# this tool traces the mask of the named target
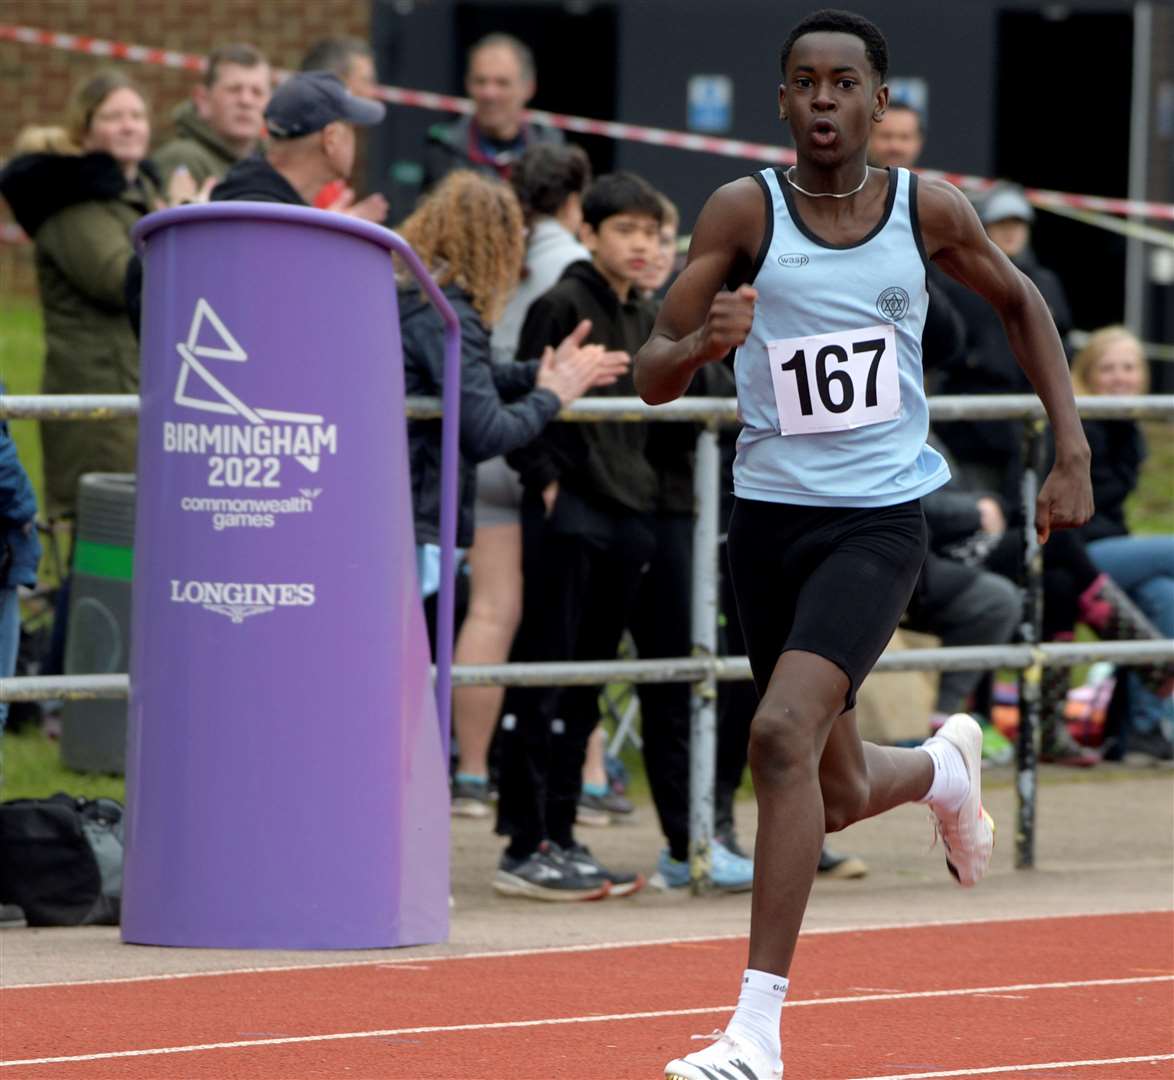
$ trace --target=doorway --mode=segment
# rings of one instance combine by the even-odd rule
[[[1071,12],[1059,5],[1047,12],[1005,11],[999,15],[995,165],[998,175],[1034,187],[1086,194],[1124,196],[1128,190],[1129,143],[1133,54],[1133,21],[1130,12],[1103,13]],[[1124,315],[1125,242],[1120,235],[1041,211],[1033,226],[1032,245],[1040,262],[1060,275],[1070,301],[1075,327],[1086,330],[1121,321]]]

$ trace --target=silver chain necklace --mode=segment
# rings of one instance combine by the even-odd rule
[[[811,198],[827,197],[841,199],[853,196],[862,190],[869,177],[869,169],[866,164],[863,178],[859,184],[851,190],[843,193],[816,193],[808,191],[800,186],[792,179],[790,174],[797,167],[793,165],[783,174],[789,185],[797,191]]]

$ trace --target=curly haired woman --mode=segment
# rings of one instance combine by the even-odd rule
[[[548,349],[543,357],[522,362],[493,362],[490,350],[490,332],[518,282],[525,246],[522,212],[516,196],[507,185],[465,170],[450,173],[397,229],[434,276],[459,316],[462,339],[458,547],[467,548],[472,540],[477,463],[528,444],[566,406],[594,386],[610,384],[630,365],[628,355],[581,344],[591,326],[585,321],[555,349]],[[439,420],[417,420],[409,424],[409,450],[421,590],[426,597],[437,590],[441,445]],[[438,395],[443,383],[443,322],[417,286],[405,280],[398,292],[407,395]]]

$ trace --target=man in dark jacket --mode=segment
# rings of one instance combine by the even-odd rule
[[[1015,359],[999,316],[985,300],[951,279],[941,278],[945,290],[961,315],[966,328],[966,345],[959,362],[943,373],[940,392],[948,394],[1030,393],[1032,388]],[[941,426],[940,436],[954,455],[969,487],[996,492],[1013,504],[1017,501],[1021,458],[1022,425],[1016,421],[959,421]],[[980,218],[991,239],[1038,288],[1050,311],[1062,341],[1072,327],[1069,305],[1059,277],[1038,263],[1030,247],[1030,227],[1035,215],[1022,190],[1010,184],[993,188],[978,205]]]
[[[597,660],[614,658],[635,598],[640,575],[654,548],[651,520],[658,480],[645,454],[647,430],[643,424],[617,423],[555,424],[534,443],[509,458],[523,481],[523,614],[514,654],[522,660]],[[573,838],[586,744],[599,719],[597,686],[556,689],[518,689],[507,694],[501,740],[499,831],[511,837],[494,882],[499,892],[543,899],[583,899],[632,893],[644,883],[638,875],[603,869]],[[620,173],[599,178],[583,197],[583,239],[593,261],[572,263],[555,286],[532,304],[519,337],[519,355],[530,356],[559,341],[585,317],[593,322],[589,341],[632,354],[648,339],[655,312],[637,295],[635,284],[656,250],[663,211],[656,193],[639,177]],[[635,391],[629,374],[602,392],[630,397]]]
[[[475,113],[446,124],[436,124],[427,133],[424,167],[424,184],[428,189],[454,169],[468,168],[498,179],[508,180],[514,164],[529,146],[540,143],[563,143],[561,131],[528,123],[524,117],[524,109],[535,93],[535,66],[531,50],[522,42],[508,34],[494,33],[480,40],[469,51],[465,87],[475,106]]]

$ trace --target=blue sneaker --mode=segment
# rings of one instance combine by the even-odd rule
[[[753,880],[753,861],[749,858],[733,854],[721,842],[715,841],[712,847],[711,881],[718,890],[728,892],[743,892],[751,889]],[[657,869],[650,882],[656,888],[664,890],[688,887],[691,882],[688,861],[673,859],[667,849],[663,849],[658,858]]]

